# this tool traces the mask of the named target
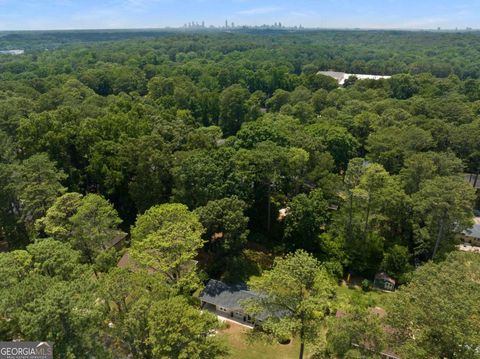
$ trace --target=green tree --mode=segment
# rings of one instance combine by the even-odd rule
[[[244,180],[239,175],[235,167],[234,157],[235,151],[231,148],[222,147],[218,149],[208,150],[197,150],[185,152],[177,152],[174,157],[174,167],[172,168],[173,180],[173,200],[179,202],[187,204],[192,209],[197,207],[206,205],[210,200],[218,200],[233,195],[237,195],[243,199],[248,198],[250,190]]]
[[[408,207],[409,199],[402,189],[398,180],[387,172],[381,165],[365,162],[361,159],[355,159],[351,161],[345,177],[345,191],[342,195],[346,203],[334,218],[334,223],[338,223],[338,226],[330,226],[329,231],[333,237],[343,238],[348,256],[351,268],[367,275],[371,275],[376,271],[383,257],[383,250],[386,239],[392,242],[402,239],[401,234],[405,229],[405,219],[408,214]]]
[[[0,314],[3,318],[0,330],[3,339],[8,340],[19,338],[23,340],[38,340],[38,338],[55,343],[55,358],[72,358],[109,357],[102,344],[103,310],[95,295],[97,283],[90,268],[80,263],[80,255],[66,244],[46,238],[28,246],[26,251],[17,251],[0,254],[0,273],[9,275],[9,280],[3,282],[0,288]]]
[[[195,212],[198,216],[201,223],[206,229],[204,237],[209,249],[221,254],[228,256],[234,256],[240,252],[246,243],[249,232],[247,228],[249,219],[244,213],[247,207],[245,202],[235,196],[208,202],[206,206],[197,208]]]
[[[419,90],[419,88],[415,78],[413,76],[406,74],[402,74],[400,75],[396,75],[392,77],[389,81],[392,97],[403,100],[403,99],[407,99],[411,97],[416,94]]]
[[[43,232],[48,236],[50,236],[57,240],[65,242],[72,240],[73,230],[73,223],[71,223],[71,217],[76,213],[82,202],[83,196],[79,193],[73,192],[69,192],[57,198],[50,208],[47,211],[44,217],[38,219],[35,225],[38,232],[42,233]]]
[[[398,210],[405,199],[405,195],[399,184],[381,165],[375,164],[369,164],[366,169],[365,172],[360,179],[360,183],[358,187],[359,193],[359,197],[365,200],[364,205],[364,225],[363,231],[366,236],[371,228],[372,224],[378,226],[390,218],[398,214]]]
[[[82,200],[81,204],[74,215],[69,219],[73,226],[73,247],[81,250],[86,257],[90,264],[93,264],[95,256],[102,250],[107,249],[108,243],[122,232],[117,229],[121,222],[117,212],[114,208],[112,204],[99,195],[93,194],[88,194]]]
[[[37,221],[37,229],[49,236],[57,240],[68,242],[76,249],[81,251],[86,261],[93,265],[97,256],[104,250],[109,248],[108,243],[118,236],[123,234],[118,228],[121,222],[121,220],[118,215],[112,204],[102,197],[96,194],[90,194],[83,196],[77,193],[67,193],[58,198],[48,210],[45,216]]]
[[[359,143],[346,129],[342,127],[323,124],[315,124],[308,127],[306,130],[314,136],[319,137],[326,148],[331,154],[335,161],[338,169],[346,169],[349,160],[353,157],[355,157]]]
[[[294,249],[304,249],[311,252],[318,252],[319,246],[319,241],[318,237],[328,220],[328,204],[323,193],[320,189],[316,189],[307,194],[300,194],[294,197],[288,205],[289,209],[285,221],[285,228],[284,235],[287,242],[287,246]]]
[[[355,158],[350,160],[344,178],[344,184],[346,192],[347,202],[347,221],[346,226],[348,236],[352,235],[353,231],[354,202],[355,192],[356,187],[360,184],[360,180],[365,171],[366,167],[366,163],[364,159],[360,158]]]
[[[389,275],[396,279],[401,283],[405,282],[405,274],[413,269],[412,265],[410,264],[410,260],[411,256],[407,247],[399,245],[395,245],[388,249],[385,254],[382,263],[381,268]]]
[[[415,126],[409,126],[404,128],[394,127],[387,127],[379,129],[370,135],[368,139],[366,148],[369,152],[367,158],[384,166],[386,170],[392,173],[397,173],[403,166],[404,159],[409,156],[417,152],[427,151],[433,149],[433,139],[430,132]]]
[[[339,86],[338,82],[334,78],[320,74],[309,74],[304,77],[304,83],[306,87],[313,91],[318,91],[316,90],[323,89],[329,91],[336,90]]]
[[[19,205],[19,209],[21,212],[21,219],[26,225],[28,230],[32,233],[34,229],[34,224],[36,220],[44,216],[48,209],[54,202],[56,198],[66,191],[61,182],[66,179],[66,175],[61,171],[57,170],[54,163],[50,160],[46,154],[36,154],[24,161],[14,169],[12,181]]]
[[[375,314],[366,308],[357,306],[352,309],[342,317],[331,318],[328,322],[327,340],[327,344],[324,353],[318,353],[319,356],[323,354],[330,358],[352,358],[352,353],[354,346],[358,346],[359,355],[358,358],[366,357],[371,358],[376,358],[383,351],[386,346],[386,334],[380,318]]]
[[[323,110],[328,107],[328,99],[327,101],[328,95],[328,91],[327,91],[323,89],[318,89],[313,95],[311,99],[312,105],[316,113],[319,113]]]
[[[285,105],[290,102],[290,93],[287,91],[281,89],[277,89],[274,93],[266,102],[266,104],[267,108],[274,112],[278,112]]]
[[[435,258],[438,250],[444,245],[447,249],[452,243],[448,243],[448,239],[453,239],[453,235],[469,227],[473,217],[472,209],[475,198],[475,190],[460,177],[452,176],[440,176],[430,180],[425,181],[418,192],[413,195],[415,228],[416,250],[417,254],[427,257]]]
[[[121,268],[114,268],[101,276],[98,294],[105,304],[108,315],[109,323],[106,333],[110,339],[110,349],[113,355],[126,356],[131,355],[136,358],[148,359],[153,357],[152,346],[149,342],[150,331],[148,325],[149,312],[154,302],[168,298],[171,293],[160,274],[137,270],[133,271]]]
[[[250,96],[249,91],[240,85],[236,84],[225,89],[220,96],[220,119],[219,124],[225,135],[233,135],[239,130],[249,110],[247,103]]]
[[[37,239],[36,242],[27,246],[27,250],[31,257],[33,264],[33,270],[47,276],[54,277],[58,276],[64,280],[80,277],[81,271],[86,270],[81,264],[81,253],[75,250],[68,244],[50,238],[48,239]]]
[[[427,152],[414,154],[405,160],[404,168],[399,173],[407,193],[410,194],[417,192],[420,188],[421,183],[426,180],[432,179],[436,176],[446,176],[455,175],[462,172],[463,168],[462,160],[458,159],[452,152],[443,153]]]
[[[431,261],[415,271],[411,282],[407,285],[402,287],[391,300],[388,310],[387,320],[396,332],[392,337],[397,353],[407,358],[460,358],[471,359],[478,358],[478,346],[480,342],[480,311],[476,301],[476,294],[480,289],[479,275],[480,271],[480,259],[475,253],[456,252],[449,255],[445,261],[437,264]]]
[[[164,96],[172,96],[174,92],[175,85],[174,79],[170,78],[166,78],[158,76],[151,79],[148,83],[148,95],[153,98],[157,99]]]
[[[248,313],[255,317],[261,316],[266,318],[261,324],[261,330],[277,338],[282,339],[298,335],[301,343],[299,358],[303,359],[305,344],[314,342],[318,338],[322,322],[328,313],[335,291],[335,282],[317,260],[306,252],[300,250],[283,258],[277,258],[272,269],[264,272],[262,276],[250,281],[251,289],[259,296],[245,302],[244,306]]]
[[[17,248],[28,240],[27,235],[25,232],[25,227],[18,223],[18,209],[15,191],[12,184],[12,180],[14,169],[10,164],[0,163],[0,236],[1,240],[6,240],[10,248]]]
[[[193,260],[196,256],[198,249],[202,247],[204,242],[202,238],[204,229],[197,215],[189,211],[185,205],[173,203],[154,206],[138,217],[134,227],[131,232],[132,238],[132,245],[129,253],[135,261],[145,268],[150,268],[164,275],[169,283],[192,287],[196,284],[194,280],[196,266]]]
[[[183,297],[174,297],[167,299],[158,301],[154,303],[148,317],[148,325],[150,333],[149,342],[152,346],[153,357],[186,359],[217,358],[223,357],[228,353],[225,346],[216,335],[212,335],[219,326],[218,320],[214,315],[207,312],[201,312],[197,309],[192,307]]]
[[[128,170],[130,174],[128,185],[128,193],[133,201],[138,212],[143,212],[152,206],[160,203],[167,202],[171,191],[171,180],[172,157],[170,151],[162,138],[158,135],[151,135],[133,139],[125,144],[124,153],[129,168]],[[131,204],[127,202],[126,207],[130,210]],[[189,135],[194,135],[191,131]]]

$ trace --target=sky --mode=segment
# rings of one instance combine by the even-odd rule
[[[223,25],[227,20],[238,25],[259,25],[279,22],[287,26],[302,25],[306,27],[335,28],[372,28],[435,29],[439,27],[443,29],[463,29],[467,27],[480,28],[480,0],[260,0],[93,0],[0,0],[0,30],[92,29],[145,28],[177,27],[192,21],[216,26]]]

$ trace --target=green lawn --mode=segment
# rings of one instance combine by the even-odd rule
[[[230,327],[221,331],[219,335],[225,339],[230,349],[230,356],[227,358],[236,359],[286,359],[297,358],[299,353],[299,345],[298,341],[293,341],[289,345],[273,344],[268,344],[263,342],[257,341],[250,343],[247,339],[245,334],[249,329],[240,326],[235,324],[230,324]]]
[[[368,304],[369,307],[384,307],[385,303],[392,296],[396,293],[390,293],[374,290],[366,292],[358,287],[349,287],[343,284],[338,287],[337,291],[337,295],[336,306],[343,309],[347,310],[351,303],[356,300],[360,300],[364,303]]]

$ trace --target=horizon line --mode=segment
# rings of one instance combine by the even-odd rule
[[[302,25],[275,27],[272,25],[262,24],[264,25],[241,25],[233,27],[226,27],[210,25],[203,27],[198,27],[190,28],[182,26],[172,27],[174,26],[160,27],[127,27],[123,28],[119,27],[91,28],[46,28],[42,29],[38,28],[34,29],[0,29],[0,33],[27,32],[46,32],[79,31],[143,31],[148,30],[152,31],[167,30],[176,30],[192,32],[201,31],[223,31],[246,30],[250,29],[286,31],[291,30],[301,31],[310,30],[331,30],[354,31],[415,31],[438,32],[479,32],[480,28],[472,28],[468,27],[458,28],[433,28],[413,27],[409,28],[405,27],[392,28],[386,27],[311,27]]]

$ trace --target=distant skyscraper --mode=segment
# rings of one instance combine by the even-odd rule
[[[228,28],[228,20],[225,20],[225,28]]]
[[[233,28],[235,28],[235,24],[233,21],[231,24],[232,29]]]

